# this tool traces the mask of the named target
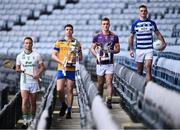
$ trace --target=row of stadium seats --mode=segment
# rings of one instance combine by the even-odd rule
[[[128,111],[135,116],[141,119],[143,118],[148,125],[152,128],[179,128],[180,123],[179,120],[179,112],[176,111],[180,108],[180,104],[176,102],[180,99],[180,97],[179,93],[167,89],[151,81],[146,83],[146,81],[145,77],[142,77],[136,73],[121,65],[116,65],[115,68],[115,73],[114,82],[116,83],[114,86],[118,93],[122,98],[122,105],[127,108]],[[140,80],[142,82],[136,82]]]
[[[75,4],[67,3],[64,9],[53,8],[51,14],[39,14],[38,19],[26,19],[25,25],[12,25],[12,30],[8,31],[0,31],[0,46],[3,48],[0,53],[6,54],[8,55],[12,54],[16,55],[18,53],[22,50],[22,42],[25,36],[29,36],[33,37],[34,43],[34,49],[42,54],[46,54],[50,55],[53,47],[53,43],[64,35],[63,28],[64,24],[70,23],[74,25],[74,36],[82,43],[83,50],[86,55],[90,47],[92,40],[93,35],[100,30],[100,19],[103,17],[109,17],[111,21],[111,30],[117,34],[119,38],[121,45],[121,53],[117,56],[125,55],[127,48],[127,40],[129,35],[131,23],[134,19],[138,17],[137,14],[138,6],[143,2],[148,6],[150,17],[154,13],[159,13],[163,15],[163,17],[155,20],[160,31],[164,35],[168,45],[174,46],[175,45],[179,45],[180,41],[178,35],[180,35],[178,29],[179,17],[175,16],[179,15],[177,11],[173,11],[170,9],[178,9],[178,1],[168,2],[161,2],[160,0],[151,2],[151,0],[139,0],[135,1],[131,0],[127,1],[121,0],[122,1],[116,0],[104,0],[94,2],[87,0],[81,0]],[[58,0],[49,1],[47,0],[42,2],[38,1],[32,1],[31,3],[37,5],[44,5],[48,4],[50,5],[57,6]],[[3,12],[9,12],[5,7],[9,5],[13,1],[9,1],[9,4],[6,5],[2,4],[7,2],[4,0],[1,4],[0,9],[7,10]],[[20,8],[25,8],[22,6],[30,3],[27,1],[18,2],[22,7]],[[174,51],[174,49],[165,49],[168,51]],[[167,7],[166,3],[170,3]],[[15,3],[13,7],[17,6]],[[52,2],[54,4],[49,4]]]
[[[35,1],[33,0],[24,1],[22,0],[14,2],[13,0],[1,0],[0,11],[1,18],[0,23],[0,29],[3,30],[9,30],[14,26],[12,25],[19,24],[24,24],[26,23],[28,19],[38,19],[41,14],[47,14],[51,13],[54,8],[61,8],[61,6],[65,6],[66,2],[69,2],[65,0],[64,1],[63,3],[63,0],[47,0],[43,1],[39,0]],[[72,1],[70,0],[69,0],[70,3]],[[77,0],[73,0],[75,1]]]
[[[63,10],[62,11],[58,10],[54,10],[53,12],[57,11],[56,12],[54,16],[53,14],[49,16],[45,15],[42,15],[42,18],[46,16],[46,18],[42,20],[40,15],[40,20],[37,20],[36,22],[33,20],[29,20],[32,22],[29,24],[33,25],[33,27],[29,25],[28,26],[28,22],[27,22],[27,26],[25,26],[22,28],[23,32],[22,32],[20,32],[20,35],[25,32],[24,31],[25,28],[26,31],[30,31],[31,29],[35,31],[39,30],[42,31],[44,30],[51,31],[53,30],[55,25],[52,24],[64,24],[68,22],[70,18],[71,19],[72,19],[74,14],[72,15],[73,16],[69,15],[66,17],[62,17],[66,15],[62,14],[67,10],[68,12],[68,8]],[[133,14],[130,14],[132,15],[124,13],[118,16],[118,13],[116,14],[113,13],[113,14],[109,15],[110,19],[112,19],[112,26],[115,26],[111,28],[113,29],[111,30],[119,31],[120,28],[120,32],[124,25],[128,26],[122,32],[126,31],[130,28],[128,27],[130,24],[132,19],[133,19],[137,16]],[[86,13],[87,17],[84,17],[86,19],[84,23],[88,27],[87,30],[95,30],[93,31],[100,30],[96,26],[98,26],[100,21],[96,19],[98,19],[98,11],[97,9],[96,12],[97,14],[95,15],[88,16],[88,12],[87,15]],[[84,15],[80,15],[80,11],[78,12],[77,12],[76,16],[73,21],[76,21],[76,17],[78,19],[83,18]],[[78,26],[78,23],[73,22],[71,23],[77,24],[77,33],[81,30]],[[25,33],[25,35],[32,35],[32,33],[36,36],[35,37],[39,37],[34,34],[35,32],[31,32],[29,33]],[[173,34],[167,31],[167,33],[165,33],[165,36],[170,36]],[[21,26],[14,26],[17,28],[12,28],[16,30],[14,32],[15,34],[17,30],[16,29],[21,28]],[[57,20],[53,22],[54,21],[47,20],[52,18],[53,15],[55,20],[56,18]],[[68,5],[74,5],[72,6],[76,8],[73,8],[73,9],[77,9],[76,6],[77,5],[69,4],[66,6],[68,7]],[[121,20],[125,18],[125,16],[128,16],[128,19],[125,20]],[[33,23],[34,25],[37,21],[38,26],[34,26]],[[162,28],[165,28],[166,25],[164,24],[163,26],[162,24]],[[87,20],[90,18],[94,18],[94,20]],[[62,26],[59,26],[61,27],[57,30],[61,30],[62,28]],[[81,35],[77,34],[78,37],[82,37]],[[51,26],[48,26],[47,28],[48,23],[49,25],[51,22]],[[64,20],[65,22],[62,22],[62,18]],[[59,22],[57,22],[59,18],[60,18]],[[170,28],[173,26],[167,26]],[[161,23],[160,25],[159,24],[161,30]],[[75,11],[71,10],[71,12],[73,12]],[[93,27],[94,24],[97,25]],[[92,16],[96,16],[97,17],[92,17]],[[63,35],[59,35],[60,37]],[[102,11],[104,10],[102,9],[101,9]],[[130,17],[131,15],[132,17],[132,18]],[[121,24],[121,26],[118,25]],[[18,31],[17,34],[19,34]],[[46,21],[48,22],[43,22]],[[81,10],[83,10],[82,8]],[[112,17],[110,16],[112,15]],[[38,23],[39,21],[39,25]],[[84,28],[86,28],[85,26]],[[82,34],[84,34],[83,32]],[[82,25],[82,22],[81,23]],[[96,27],[96,30],[95,29]]]

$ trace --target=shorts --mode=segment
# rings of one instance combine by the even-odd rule
[[[144,60],[151,59],[153,59],[153,49],[146,49],[140,50],[142,49],[136,49],[135,57],[135,61],[138,62],[144,62]]]
[[[101,65],[97,64],[96,68],[96,72],[98,76],[102,76],[106,74],[113,74],[114,72],[114,65],[113,64],[109,64]]]
[[[20,90],[25,90],[30,92],[31,93],[35,93],[39,91],[39,83],[22,83],[20,86]]]
[[[66,71],[66,76],[64,76],[61,70],[58,70],[57,76],[57,80],[60,79],[66,78],[70,80],[75,81],[75,71]]]

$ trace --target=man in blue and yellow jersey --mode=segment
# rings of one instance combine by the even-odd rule
[[[52,54],[52,59],[58,62],[57,84],[57,92],[59,96],[61,104],[61,109],[59,114],[60,116],[64,116],[67,108],[66,120],[67,119],[71,119],[71,111],[73,100],[73,89],[75,82],[75,65],[77,57],[80,58],[77,60],[82,60],[82,52],[80,43],[72,36],[73,34],[73,27],[71,24],[67,24],[64,28],[64,32],[65,36],[64,39],[60,40],[59,40],[55,43],[54,48]],[[67,96],[67,103],[65,100],[65,94],[64,90],[66,84],[67,90],[66,88]]]

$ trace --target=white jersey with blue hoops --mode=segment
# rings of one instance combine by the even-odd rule
[[[159,31],[158,30],[158,29],[155,22],[149,19],[144,20],[144,21],[139,19],[135,21],[134,21],[131,28],[131,32],[132,34],[136,34],[136,49],[153,49],[153,32]]]

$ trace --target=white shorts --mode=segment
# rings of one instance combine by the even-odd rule
[[[106,74],[113,74],[114,72],[114,65],[113,64],[99,65],[99,63],[96,67],[96,72],[98,76],[102,76]]]
[[[39,91],[39,83],[23,83],[25,84],[21,84],[20,87],[21,90],[25,90],[30,92],[31,93],[37,93],[35,92]]]
[[[135,57],[135,61],[138,62],[144,62],[144,60],[151,59],[153,59],[153,49],[146,49],[140,50],[142,49],[136,49]]]

